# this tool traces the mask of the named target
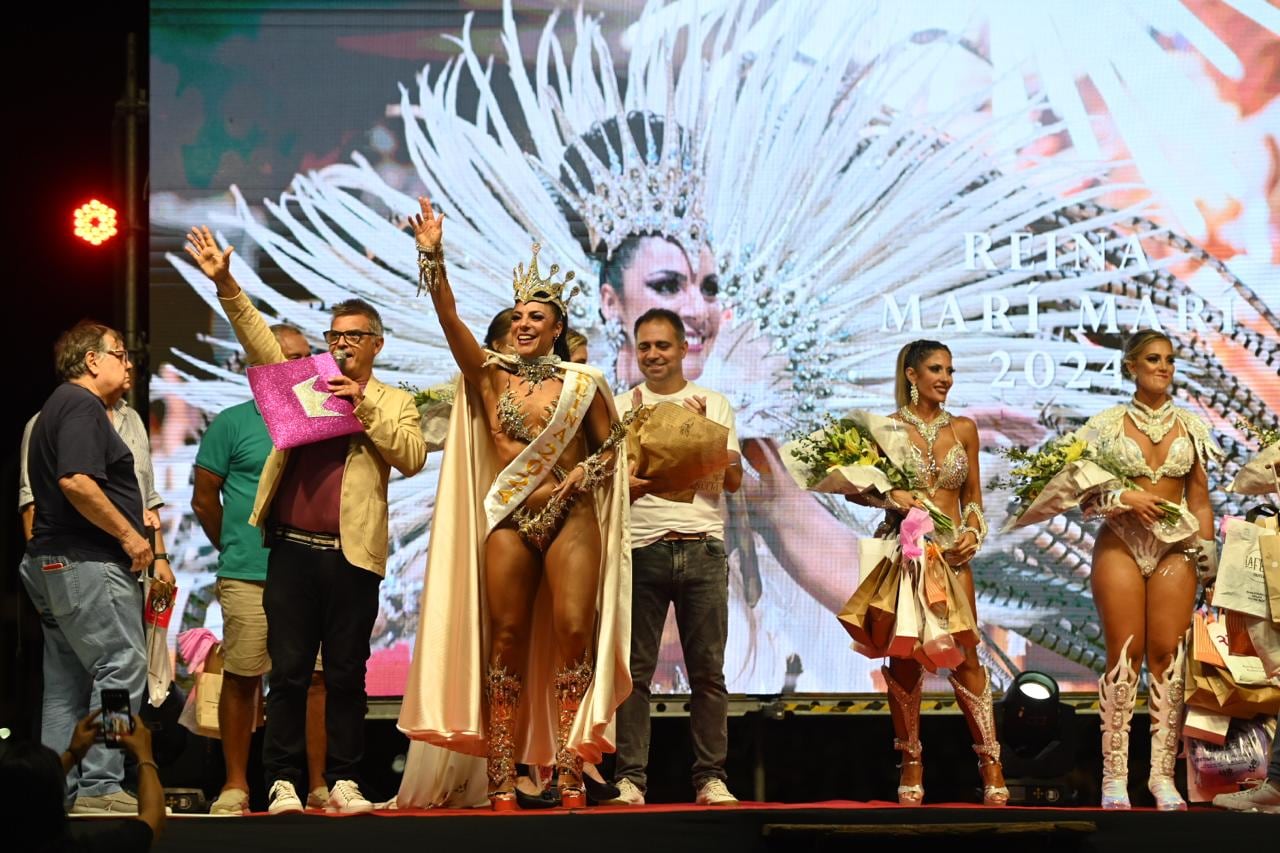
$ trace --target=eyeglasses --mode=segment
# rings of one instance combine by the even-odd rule
[[[117,350],[104,350],[100,352],[114,356],[123,364],[127,364],[131,363],[130,355],[126,349],[121,349]]]
[[[353,331],[339,331],[330,329],[322,334],[327,344],[332,345],[339,343],[345,338],[349,343],[359,346],[365,338],[372,338],[380,336],[370,331],[351,330]]]

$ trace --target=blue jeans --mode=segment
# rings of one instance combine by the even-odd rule
[[[658,661],[662,632],[669,606],[674,604],[678,631],[690,685],[690,729],[695,760],[691,771],[695,791],[712,779],[726,780],[724,765],[727,752],[727,693],[723,669],[728,619],[728,564],[722,540],[709,537],[701,540],[673,541],[661,540],[632,551],[632,637],[630,662],[633,690],[617,711],[617,779],[629,779],[642,791],[646,790],[650,737],[650,685]]]
[[[43,636],[43,658],[42,743],[60,754],[68,746],[77,722],[99,706],[102,689],[128,689],[133,713],[138,712],[146,686],[147,658],[142,621],[143,595],[136,576],[121,564],[85,561],[75,562],[60,554],[25,555],[20,566],[20,576],[40,616]],[[124,751],[99,744],[90,749],[81,763],[67,775],[68,797],[101,796],[120,791],[124,772]],[[62,567],[45,569],[60,562]]]

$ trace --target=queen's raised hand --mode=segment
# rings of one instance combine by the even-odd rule
[[[445,214],[435,215],[429,197],[418,197],[421,212],[410,216],[409,221],[413,231],[418,248],[427,251],[434,251],[439,248],[442,238],[442,225]]]

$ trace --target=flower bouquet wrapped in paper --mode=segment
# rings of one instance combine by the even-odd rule
[[[1260,451],[1238,471],[1233,481],[1227,488],[1228,492],[1250,495],[1262,495],[1280,492],[1280,430],[1262,427],[1243,421],[1236,421],[1236,427],[1259,442]]]
[[[915,490],[921,486],[911,463],[911,441],[904,425],[894,419],[855,409],[839,420],[829,418],[825,427],[808,435],[802,435],[784,445],[781,454],[784,464],[798,485],[810,491],[854,496],[869,495],[884,501],[894,489]],[[922,498],[939,534],[947,534],[954,530],[954,523],[949,516],[927,499]]]
[[[1006,479],[993,480],[991,488],[1010,487],[1018,501],[1018,507],[1010,514],[1001,532],[1047,520],[1081,506],[1091,497],[1115,489],[1136,489],[1136,484],[1118,472],[1120,464],[1096,450],[1096,436],[1089,430],[1080,430],[1050,441],[1034,452],[1021,448],[1009,449],[1003,453],[1014,465]],[[1165,501],[1163,519],[1153,532],[1163,541],[1178,542],[1198,532],[1199,524],[1185,507]]]
[[[727,444],[729,432],[727,427],[676,403],[665,401],[634,410],[625,419],[628,423],[627,442],[628,458],[634,462],[636,476],[652,482],[651,493],[664,499],[680,502],[691,502],[698,491],[720,494],[723,489],[723,474],[729,463]]]
[[[423,390],[416,391],[406,385],[401,386],[414,395],[414,401],[420,417],[420,428],[426,444],[427,452],[442,450],[448,430],[454,400],[457,390],[457,380],[450,382],[442,383]]]

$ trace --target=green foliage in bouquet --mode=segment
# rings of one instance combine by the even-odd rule
[[[918,491],[922,486],[915,471],[897,466],[883,453],[867,427],[850,418],[836,419],[827,414],[823,428],[814,432],[794,435],[795,445],[791,450],[792,455],[806,467],[809,488],[816,486],[835,468],[856,465],[874,467],[885,475],[893,490]],[[922,498],[939,532],[950,532],[954,527],[953,519],[930,501]]]
[[[1052,439],[1035,452],[1021,446],[997,451],[1014,465],[1004,478],[993,478],[987,486],[991,490],[1008,488],[1019,502],[1013,517],[1021,516],[1041,494],[1049,482],[1070,464],[1080,461],[1088,461],[1116,477],[1125,489],[1134,490],[1139,488],[1132,480],[1120,473],[1123,469],[1122,465],[1110,455],[1099,452],[1096,446],[1076,432]],[[1160,504],[1164,513],[1162,523],[1172,526],[1181,518],[1181,508],[1167,501]]]
[[[1258,441],[1261,449],[1266,449],[1280,441],[1280,430],[1263,426],[1259,426],[1243,419],[1235,420],[1235,427],[1247,436]]]

